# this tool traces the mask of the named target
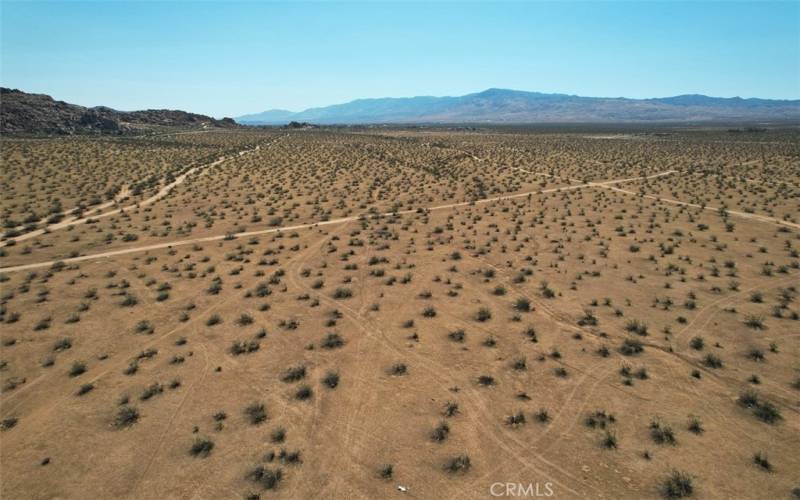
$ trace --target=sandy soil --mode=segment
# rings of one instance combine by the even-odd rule
[[[514,131],[488,134],[396,130],[378,133],[318,130],[256,136],[185,134],[169,139],[228,152],[165,185],[156,186],[124,210],[52,227],[2,248],[2,328],[0,332],[0,493],[5,498],[486,498],[534,490],[554,498],[659,498],[686,486],[696,498],[790,498],[800,485],[800,364],[797,202],[790,185],[771,189],[758,182],[696,183],[698,165],[721,177],[746,162],[756,182],[763,170],[790,180],[800,173],[796,131],[770,130],[756,149],[749,139],[711,131],[682,132],[681,141],[596,141],[572,134]]]

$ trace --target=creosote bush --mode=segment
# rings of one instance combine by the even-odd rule
[[[671,499],[678,498],[686,498],[692,496],[694,490],[692,477],[686,473],[677,470],[673,470],[668,477],[663,480],[661,486],[661,491],[664,497]]]
[[[447,472],[455,474],[456,473],[464,473],[468,471],[471,467],[471,461],[468,455],[459,455],[448,459],[445,463],[444,468]]]

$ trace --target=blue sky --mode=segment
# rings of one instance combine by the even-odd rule
[[[0,80],[3,86],[50,94],[58,99],[89,106],[105,105],[124,110],[168,107],[227,117],[274,108],[297,110],[365,97],[429,95],[459,95],[494,87],[595,96],[658,97],[691,93],[730,97],[800,98],[800,2],[675,2],[381,3],[151,2],[2,2],[2,24]]]

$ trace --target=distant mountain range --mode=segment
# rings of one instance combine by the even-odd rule
[[[175,110],[150,110],[127,112],[119,111],[106,107],[96,107],[90,108],[55,100],[45,94],[30,94],[16,89],[0,88],[0,132],[5,134],[22,133],[67,135],[72,134],[122,134],[130,132],[140,132],[144,129],[162,127],[206,128],[213,127],[229,128],[238,126],[230,117],[219,120],[207,116]]]
[[[432,123],[512,124],[523,123],[703,122],[714,121],[800,121],[800,100],[773,100],[753,98],[720,98],[701,95],[682,95],[673,97],[645,99],[590,97],[499,89],[493,89],[457,97],[430,97],[359,99],[346,103],[294,112],[276,109],[234,118],[238,123],[249,125],[269,124],[278,125],[293,121],[319,124]]]

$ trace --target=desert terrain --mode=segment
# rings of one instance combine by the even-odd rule
[[[492,498],[533,492],[554,498],[800,498],[800,129],[785,127],[761,129],[696,128],[620,129],[361,127],[298,129],[167,130],[144,136],[2,137],[0,268],[0,497],[16,498],[303,498]]]

